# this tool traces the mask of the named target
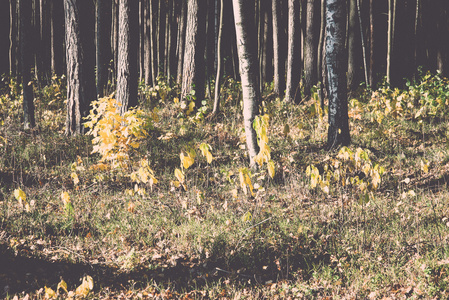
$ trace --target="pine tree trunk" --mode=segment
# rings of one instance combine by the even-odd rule
[[[201,108],[201,102],[204,97],[205,75],[205,65],[204,61],[206,20],[205,16],[206,10],[206,2],[203,0],[189,0],[188,5],[184,57],[183,72],[181,98],[184,100],[194,91],[195,97],[195,105],[196,109]]]
[[[75,135],[84,133],[83,118],[87,116],[89,111],[91,101],[96,100],[96,92],[94,66],[95,68],[94,35],[93,30],[94,26],[93,3],[89,1],[79,0],[64,0],[65,30],[66,55],[67,67],[67,110],[66,135]],[[82,21],[78,18],[83,15]]]
[[[258,104],[260,97],[260,89],[259,85],[257,57],[256,40],[256,30],[250,13],[251,9],[247,7],[252,4],[246,0],[233,0],[233,7],[235,22],[237,44],[239,61],[239,65],[242,88],[243,100],[243,111],[244,125],[246,136],[246,140],[250,162],[250,166],[255,166],[254,158],[258,153],[259,150],[256,133],[253,127],[253,122],[258,112]]]
[[[9,40],[10,44],[9,51],[9,64],[10,68],[9,71],[11,76],[16,76],[18,75],[17,64],[17,51],[18,47],[17,38],[17,30],[18,32],[17,23],[18,25],[17,16],[17,1],[15,0],[10,0],[10,25]]]
[[[33,54],[31,40],[31,32],[32,2],[28,0],[19,0],[20,9],[20,53],[21,69],[23,93],[23,102],[24,124],[24,130],[28,130],[35,127],[34,105],[33,92],[31,82],[31,70]]]
[[[134,0],[121,0],[119,8],[119,37],[118,57],[119,57],[117,73],[117,86],[116,99],[121,104],[120,111],[122,115],[130,108],[137,105],[138,72],[137,56],[138,54],[138,3]]]
[[[326,25],[326,61],[328,73],[329,95],[329,122],[327,148],[333,149],[339,146],[350,144],[350,138],[348,117],[347,86],[346,69],[347,53],[345,48],[346,0],[327,0]]]
[[[288,0],[288,43],[287,66],[287,74],[286,91],[285,100],[290,102],[299,103],[301,100],[300,82],[301,70],[301,48],[300,33],[300,22],[299,18],[300,4],[299,0]]]
[[[369,9],[370,29],[369,33],[370,35],[370,39],[369,37],[370,42],[369,47],[370,47],[369,52],[370,50],[369,75],[369,84],[371,88],[375,87],[376,83],[374,77],[375,72],[374,69],[375,62],[374,53],[375,46],[374,35],[374,20],[373,1],[375,0],[369,0]]]

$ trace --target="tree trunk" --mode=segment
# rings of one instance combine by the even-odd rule
[[[117,86],[116,99],[121,104],[120,111],[122,115],[130,108],[137,105],[138,73],[137,54],[138,56],[138,2],[134,0],[121,0],[119,8],[119,39],[118,56],[119,58],[117,70]]]
[[[325,14],[326,10],[325,5],[325,0],[321,0],[320,17],[320,34],[318,47],[317,68],[317,73],[319,85],[318,90],[321,108],[322,108],[324,112],[324,107],[325,91],[327,86],[325,83],[326,74],[324,60],[324,54],[325,50],[324,46],[325,32]]]
[[[64,51],[63,47],[64,35],[64,18],[63,20],[64,12],[63,3],[59,1],[50,1],[51,9],[51,20],[50,24],[51,38],[51,73],[60,77],[63,73],[63,63]]]
[[[166,34],[165,29],[166,15],[165,0],[159,0],[158,15],[158,29],[157,33],[158,35],[157,39],[158,45],[157,57],[158,65],[158,75],[164,75],[165,61],[165,36]]]
[[[108,67],[111,56],[110,52],[111,44],[110,46],[111,23],[111,14],[112,12],[110,4],[110,0],[96,0],[96,34],[97,32],[96,41],[96,60],[97,70],[96,74],[97,88],[97,93],[99,97],[103,97],[105,93],[107,87],[108,75]]]
[[[187,12],[187,1],[181,1],[181,13],[179,17],[178,28],[178,36],[177,55],[178,59],[177,76],[176,82],[179,84],[183,83],[182,82],[183,68],[184,59],[185,41],[186,28]]]
[[[329,122],[327,148],[332,149],[339,146],[350,144],[350,137],[348,117],[347,90],[346,92],[347,82],[346,73],[347,61],[346,57],[347,53],[345,48],[346,0],[327,0],[326,25],[326,61],[328,73],[329,95]]]
[[[301,56],[300,25],[299,13],[300,9],[300,0],[288,0],[288,44],[287,67],[287,75],[286,92],[285,101],[291,101],[298,104],[301,100],[300,81],[300,77],[302,72],[301,67]]]
[[[287,44],[286,41],[284,22],[285,15],[282,8],[284,4],[284,1],[272,0],[272,8],[273,30],[273,52],[274,74],[274,93],[278,96],[282,98],[284,96],[285,88],[285,65]]]
[[[112,0],[112,12],[111,16],[112,20],[111,31],[111,50],[113,62],[112,67],[111,81],[115,84],[116,84],[117,73],[118,55],[118,32],[119,4],[119,0]]]
[[[233,7],[236,32],[240,74],[242,86],[243,102],[243,111],[244,125],[246,136],[246,140],[251,167],[255,165],[254,157],[258,154],[259,150],[256,133],[253,127],[253,122],[258,111],[258,103],[260,99],[257,57],[256,40],[256,30],[253,21],[252,14],[248,13],[252,9],[247,7],[252,3],[246,0],[233,0]]]
[[[151,51],[152,38],[151,27],[150,4],[150,0],[143,0],[144,6],[144,40],[143,44],[144,50],[144,77],[145,85],[149,85],[152,84],[152,74]]]
[[[89,111],[91,101],[96,100],[95,71],[94,32],[93,34],[94,22],[94,9],[92,1],[76,0],[64,0],[65,29],[67,71],[67,110],[66,135],[74,135],[84,133],[83,118],[87,116]],[[78,18],[82,16],[82,21]]]
[[[309,97],[313,86],[317,83],[317,53],[318,55],[317,46],[317,31],[318,25],[316,14],[318,1],[314,0],[308,0],[307,3],[306,33],[305,37],[304,70],[305,68],[304,81],[304,94]]]
[[[214,102],[212,114],[214,116],[218,114],[220,109],[220,97],[221,81],[222,73],[223,75],[222,68],[223,61],[222,52],[222,46],[223,26],[224,4],[224,0],[220,0],[220,14],[217,45],[217,68],[215,81]]]
[[[373,88],[376,84],[374,77],[375,72],[374,71],[375,60],[374,55],[374,48],[375,44],[374,37],[374,20],[373,1],[375,0],[369,0],[369,13],[370,27],[369,36],[370,34],[369,41],[370,41],[369,45],[370,49],[369,48],[370,53],[369,58],[370,58],[369,67],[369,86]]]
[[[21,69],[23,93],[23,102],[24,124],[24,130],[28,130],[35,127],[34,104],[33,93],[31,81],[31,70],[33,54],[31,40],[31,32],[32,2],[28,0],[19,0],[20,10],[20,53]]]
[[[386,64],[387,62],[386,71],[386,80],[387,84],[391,84],[391,76],[392,66],[391,68],[393,51],[394,36],[394,32],[395,12],[395,6],[396,0],[388,0],[388,23],[387,44],[387,55]]]
[[[152,74],[153,86],[157,85],[157,79],[159,75],[158,66],[158,12],[158,4],[159,0],[150,0],[150,6],[149,4],[150,14],[151,37],[152,52],[151,57]]]
[[[359,29],[357,13],[357,7],[356,0],[350,0],[349,2],[348,35],[348,70],[347,74],[348,90],[353,92],[357,87],[360,81],[360,66],[361,68],[360,59],[360,34],[358,33]]]
[[[5,1],[0,1],[0,39],[2,42],[0,45],[0,76],[9,73],[9,52],[8,54],[9,48],[9,2]]]
[[[18,33],[17,6],[17,0],[10,0],[10,27],[9,38],[10,42],[9,53],[9,65],[10,67],[9,71],[11,76],[18,76],[18,67],[17,60],[18,46],[17,37]]]
[[[205,73],[205,65],[204,61],[206,20],[205,16],[206,10],[206,2],[203,0],[190,0],[188,3],[187,22],[185,42],[183,73],[181,97],[184,101],[194,90],[195,98],[195,105],[196,109],[200,108],[204,95]]]

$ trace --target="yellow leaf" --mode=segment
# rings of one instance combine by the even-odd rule
[[[86,297],[93,288],[93,280],[91,276],[88,275],[84,277],[82,282],[81,285],[76,288],[75,294],[77,295]]]
[[[19,202],[26,201],[26,195],[24,191],[19,188],[20,189],[15,189],[14,191],[14,195],[15,197]]]
[[[74,185],[77,185],[79,183],[79,179],[77,174],[74,172],[72,172],[71,175],[71,177],[74,183]]]
[[[190,153],[187,153],[187,155],[184,155],[184,153],[181,153],[180,156],[181,161],[183,168],[188,169],[194,162],[194,160]]]
[[[63,202],[64,205],[68,205],[66,204],[70,203],[70,197],[68,193],[69,192],[62,192],[61,194],[61,198]]]
[[[273,161],[271,160],[270,160],[267,165],[268,169],[268,173],[271,178],[274,178],[275,172],[275,165]]]
[[[175,170],[175,176],[181,184],[184,183],[185,177],[185,176],[181,170],[177,168]]]
[[[58,284],[57,289],[58,292],[60,288],[64,290],[67,294],[68,292],[67,284],[62,278],[61,280]]]
[[[56,292],[50,288],[49,288],[45,286],[44,288],[45,290],[45,298],[48,299],[52,299],[57,297]]]

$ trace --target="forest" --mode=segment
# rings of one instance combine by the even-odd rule
[[[0,4],[0,299],[446,299],[449,298],[449,117],[449,0],[8,0]]]

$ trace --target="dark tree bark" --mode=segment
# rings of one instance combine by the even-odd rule
[[[347,74],[348,90],[352,91],[356,89],[360,81],[361,55],[359,26],[357,12],[357,0],[349,0],[348,36],[348,70]]]
[[[348,145],[350,142],[350,137],[348,115],[347,88],[346,69],[347,53],[345,47],[346,4],[346,0],[327,0],[326,25],[326,61],[328,73],[329,95],[329,122],[327,148],[330,149],[340,146]]]
[[[258,112],[258,104],[260,100],[260,94],[258,72],[256,41],[256,31],[250,8],[251,2],[247,0],[233,0],[233,7],[235,22],[241,82],[242,82],[243,104],[243,111],[244,125],[246,136],[246,140],[251,167],[255,165],[254,157],[258,154],[259,150],[256,133],[253,127],[253,122]]]
[[[117,86],[116,99],[121,104],[120,111],[123,115],[129,108],[137,105],[138,73],[137,54],[138,56],[138,2],[134,0],[120,0],[119,13],[119,37],[118,55],[119,59],[117,69]]]
[[[288,43],[287,66],[287,74],[286,91],[285,100],[297,103],[301,102],[300,77],[302,72],[301,67],[301,58],[300,23],[299,17],[300,5],[300,0],[288,0]]]
[[[375,0],[369,0],[369,19],[370,23],[369,38],[369,86],[374,88],[376,84],[374,76],[375,75],[374,68],[375,63],[374,50],[375,43],[374,36],[374,10],[373,1]]]
[[[8,54],[9,48],[9,1],[0,1],[0,39],[3,43],[0,43],[0,76],[9,73],[9,52]]]
[[[116,84],[117,73],[118,55],[118,40],[119,30],[118,26],[119,20],[119,0],[112,0],[112,10],[111,19],[112,17],[111,26],[111,51],[113,62],[111,67],[112,67],[111,81],[115,84]]]
[[[74,135],[84,133],[83,118],[87,116],[90,108],[91,101],[96,100],[95,71],[94,30],[94,7],[93,2],[81,0],[64,0],[65,29],[67,71],[67,110],[66,135]],[[82,20],[78,19],[82,16]]]
[[[324,48],[325,30],[325,10],[326,12],[325,4],[325,0],[321,0],[320,19],[320,34],[318,46],[317,69],[317,73],[319,85],[318,90],[321,108],[324,110],[324,100],[327,95],[325,92],[327,87],[326,80],[326,73],[324,60],[325,46]]]
[[[285,33],[285,23],[284,21],[286,17],[283,8],[285,0],[280,1],[278,0],[272,0],[272,9],[273,31],[273,53],[274,75],[274,93],[278,96],[282,98],[284,95],[286,83],[285,82],[285,63],[286,57],[287,41]]]
[[[152,38],[151,27],[150,4],[150,0],[143,0],[144,10],[144,39],[143,43],[144,51],[144,77],[145,85],[149,85],[152,84],[152,74],[151,51]]]
[[[312,88],[317,82],[317,57],[318,53],[317,48],[318,34],[319,22],[318,24],[317,11],[319,1],[313,0],[307,0],[306,21],[306,27],[304,57],[304,95],[309,96]]]
[[[178,60],[177,73],[177,77],[176,82],[179,84],[183,83],[182,82],[183,68],[184,59],[185,39],[186,30],[187,12],[187,1],[181,1],[181,10],[178,23],[178,31],[177,54]]]
[[[110,42],[111,28],[111,19],[112,9],[110,0],[96,0],[96,60],[97,70],[96,74],[97,88],[97,93],[99,97],[103,97],[105,93],[107,87],[108,77],[108,68],[109,62],[111,58],[111,51],[110,53],[111,46]]]
[[[9,67],[10,67],[9,71],[12,76],[18,76],[18,61],[17,57],[18,49],[18,17],[17,19],[18,13],[17,0],[10,0],[10,8],[9,12],[10,18],[10,22],[9,29],[10,27],[9,36]]]
[[[150,19],[151,19],[150,23],[151,27],[152,43],[152,55],[151,59],[152,71],[153,86],[157,84],[157,79],[159,75],[158,58],[158,14],[159,0],[150,0]]]
[[[166,20],[166,11],[165,0],[159,0],[158,15],[158,32],[157,30],[158,35],[157,39],[158,45],[157,57],[158,63],[158,75],[164,75],[165,65],[165,41],[166,31],[165,33],[166,28],[165,24]]]
[[[60,76],[64,73],[64,50],[63,46],[64,38],[64,12],[63,3],[60,1],[50,1],[51,18],[50,22],[51,40],[51,73],[55,75]]]
[[[189,0],[188,4],[187,21],[184,57],[183,72],[181,98],[186,99],[193,89],[195,92],[195,104],[197,109],[201,106],[201,102],[204,97],[205,71],[204,55],[205,47],[205,32],[206,26],[205,22],[206,4],[205,0]]]
[[[31,41],[32,29],[31,25],[32,9],[32,2],[28,0],[19,0],[20,9],[20,53],[21,69],[23,93],[23,102],[24,124],[24,128],[26,131],[35,127],[34,104],[34,100],[31,79],[31,68],[33,60],[33,54]]]

